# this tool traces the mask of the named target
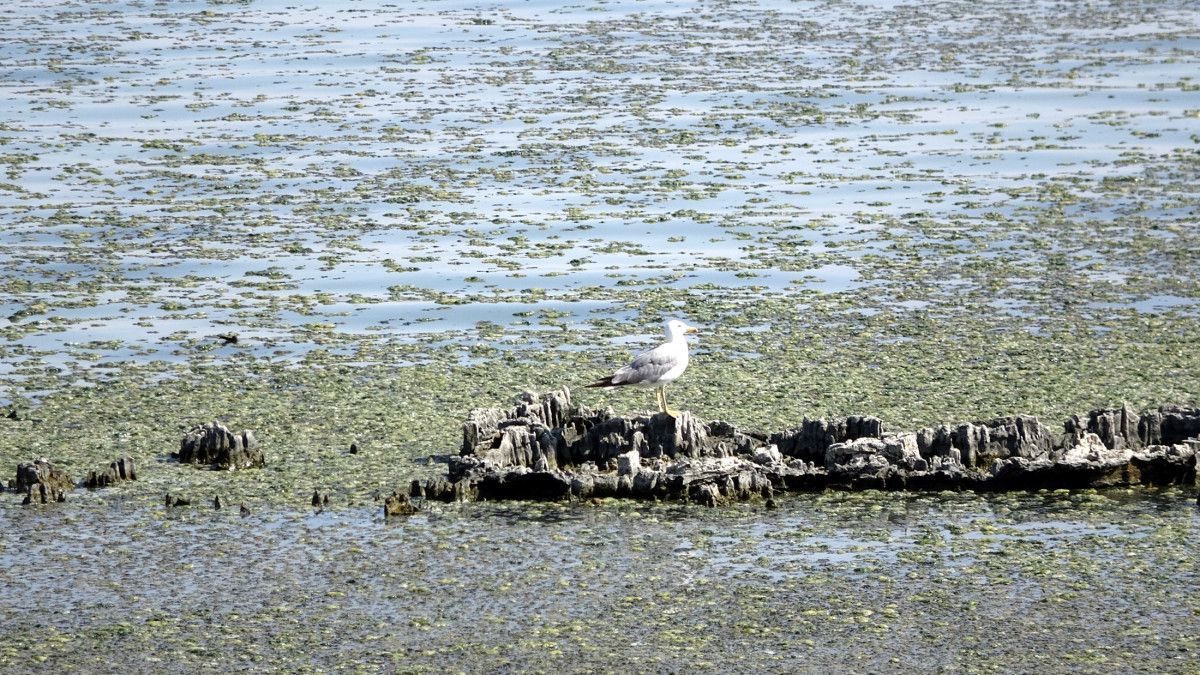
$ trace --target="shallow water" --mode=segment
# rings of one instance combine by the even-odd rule
[[[441,470],[470,407],[508,403],[520,390],[578,387],[656,341],[664,315],[701,325],[688,375],[671,389],[674,404],[754,430],[780,430],[805,417],[877,414],[893,429],[1029,412],[1053,422],[1100,405],[1200,404],[1200,168],[1197,87],[1200,12],[1188,1],[1121,2],[609,1],[516,3],[235,0],[19,2],[0,13],[0,324],[0,402],[18,409],[0,420],[0,467],[47,455],[77,478],[123,454],[136,460],[142,480],[38,509],[0,493],[0,557],[13,601],[0,610],[0,670],[311,669],[415,670],[1032,671],[1194,671],[1197,626],[1194,491],[1008,495],[812,495],[720,510],[626,504],[439,507],[404,522],[382,523],[375,496]],[[188,427],[212,419],[255,431],[269,457],[266,470],[228,474],[179,466],[168,458]],[[581,391],[577,402],[631,412],[651,404],[644,392]],[[203,506],[216,494],[252,510],[247,518]],[[314,489],[331,494],[333,508],[316,516],[305,508]],[[163,493],[191,496],[200,506],[164,512]]]
[[[774,511],[746,505],[723,510],[641,505],[441,506],[405,521],[383,522],[376,507],[310,514],[239,514],[203,505],[169,511],[122,501],[67,510],[0,510],[9,592],[32,602],[6,604],[1,613],[6,637],[0,660],[7,669],[143,669],[166,663],[203,670],[298,668],[437,671],[494,669],[594,671],[619,669],[784,670],[1063,670],[1105,672],[1121,664],[1158,672],[1183,672],[1194,666],[1200,606],[1190,589],[1198,582],[1193,556],[1200,539],[1200,513],[1168,493],[961,495],[825,494],[785,498]]]
[[[1105,4],[1070,11],[1056,3],[913,5],[845,2],[519,4],[349,2],[305,7],[260,0],[152,5],[140,2],[18,3],[0,17],[6,36],[1,113],[10,200],[0,212],[9,279],[42,282],[31,289],[9,283],[13,311],[29,308],[5,338],[23,345],[78,350],[58,328],[77,325],[135,351],[134,363],[193,353],[199,328],[181,309],[219,329],[240,324],[304,354],[311,323],[333,324],[328,338],[360,346],[364,324],[389,337],[470,328],[421,304],[388,305],[359,320],[340,319],[346,302],[380,303],[397,287],[427,303],[493,303],[479,313],[507,330],[521,330],[520,308],[545,296],[569,307],[568,327],[587,333],[588,304],[602,294],[621,324],[644,327],[659,317],[640,300],[649,288],[682,302],[707,289],[753,287],[750,298],[810,291],[893,299],[911,270],[894,257],[903,241],[929,252],[957,248],[952,267],[904,294],[950,309],[940,292],[958,280],[1006,295],[1074,295],[993,260],[998,242],[1025,253],[1031,272],[1066,247],[1071,259],[1095,251],[1123,281],[1085,315],[1113,307],[1158,311],[1145,297],[1172,294],[1195,306],[1196,276],[1141,255],[1134,261],[1100,241],[1074,241],[1103,216],[1119,240],[1145,228],[1130,217],[1159,219],[1158,232],[1195,220],[1195,193],[1162,172],[1194,176],[1196,12],[1185,3]],[[173,326],[163,337],[142,334],[112,316],[111,301],[128,317]],[[1172,249],[1195,248],[1192,233],[1176,231]],[[735,308],[695,308],[716,323]],[[1113,193],[1105,187],[1126,178],[1138,194]],[[1069,221],[1035,224],[1064,207]],[[548,329],[534,343],[553,345],[562,339]],[[96,295],[126,289],[126,303]],[[88,350],[90,359],[111,359],[102,348]]]

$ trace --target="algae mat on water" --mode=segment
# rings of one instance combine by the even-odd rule
[[[259,670],[402,672],[586,671],[811,672],[947,671],[1194,672],[1200,612],[1195,561],[1200,515],[1178,507],[1179,493],[1105,492],[1006,495],[837,493],[784,498],[776,510],[628,505],[452,506],[388,524],[362,511],[253,515],[196,509],[162,511],[124,504],[85,515],[75,511],[0,511],[9,592],[29,601],[3,605],[0,665],[4,670],[154,671],[169,668],[200,672]]]
[[[867,670],[894,667],[1187,670],[1197,628],[1192,573],[1181,552],[1195,545],[1195,518],[1181,493],[1133,498],[1092,521],[1089,496],[1063,497],[1054,511],[1071,544],[1047,553],[1051,535],[1007,539],[968,522],[942,536],[950,552],[902,563],[911,594],[876,560],[848,577],[854,558],[820,558],[762,576],[789,553],[745,543],[720,570],[663,548],[664,528],[711,529],[705,540],[773,527],[804,532],[826,495],[792,501],[791,521],[751,510],[718,514],[605,507],[595,527],[512,516],[455,508],[391,530],[371,520],[375,494],[442,467],[424,462],[458,448],[458,425],[471,407],[508,404],[517,393],[588,382],[657,339],[660,319],[671,314],[702,326],[690,371],[672,390],[673,404],[747,428],[781,429],[802,416],[876,414],[898,429],[1019,412],[1052,419],[1111,404],[1200,403],[1200,153],[1196,102],[1200,14],[1189,2],[790,2],[382,3],[17,1],[0,15],[0,333],[0,401],[19,410],[0,422],[0,468],[44,454],[80,476],[122,454],[136,458],[141,480],[34,510],[0,498],[4,532],[89,532],[118,542],[104,551],[79,538],[0,540],[7,569],[39,573],[24,588],[147,585],[140,601],[64,599],[39,626],[36,612],[2,614],[6,669],[34,668],[24,651],[36,644],[45,669],[112,663],[123,639],[196,668],[303,666],[309,652],[324,667],[481,669],[486,662],[562,671],[605,662],[649,670],[722,662],[731,650],[750,668],[803,669],[791,656]],[[179,531],[234,559],[300,550],[321,560],[301,575],[288,557],[233,570],[260,593],[230,621],[228,596],[169,600],[189,579]],[[266,469],[219,474],[166,461],[188,428],[214,418],[255,432],[268,455]],[[248,506],[252,515],[159,512],[163,492]],[[480,639],[461,641],[454,612],[413,609],[444,600],[477,612]],[[579,402],[629,412],[653,404],[637,392],[607,392]],[[386,544],[378,574],[344,585],[342,571]],[[497,594],[458,575],[462,557],[492,569]],[[315,520],[293,515],[317,489],[336,507]],[[932,500],[929,521],[954,521],[957,501]],[[893,511],[893,497],[865,495],[860,508]],[[682,558],[695,577],[649,571]],[[544,551],[548,561],[529,570],[528,551]],[[411,526],[418,544],[396,561]],[[886,537],[881,555],[909,555]],[[1101,616],[1090,634],[1074,617]],[[988,497],[966,511],[995,509]]]

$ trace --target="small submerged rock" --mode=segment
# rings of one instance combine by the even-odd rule
[[[232,432],[220,422],[214,421],[194,427],[182,440],[178,457],[180,463],[204,464],[219,469],[234,469],[264,467],[266,463],[264,454],[250,430],[243,430],[239,435]]]
[[[39,458],[30,462],[18,464],[15,479],[8,484],[11,489],[25,494],[23,504],[61,502],[66,500],[66,493],[74,488],[75,483],[64,471],[45,458]]]
[[[418,510],[412,502],[409,496],[397,491],[395,491],[384,500],[384,513],[385,517],[394,517],[411,515]]]
[[[167,493],[164,497],[164,505],[169,508],[176,507],[190,506],[192,501],[188,498],[181,497]]]
[[[621,416],[572,405],[569,389],[542,394],[524,393],[513,407],[473,410],[464,426],[460,455],[450,458],[447,477],[412,482],[411,496],[446,501],[507,499],[548,500],[623,497],[682,500],[713,506],[730,501],[773,498],[776,492],[827,489],[960,489],[993,490],[1102,487],[1147,484],[1194,484],[1200,441],[1187,434],[1200,434],[1200,409],[1167,406],[1139,415],[1127,409],[1093,411],[1086,420],[1074,416],[1057,433],[1033,416],[1018,415],[908,432],[887,432],[878,417],[854,416],[842,420],[806,419],[794,429],[767,435],[743,431],[724,421],[703,422],[689,413]]]

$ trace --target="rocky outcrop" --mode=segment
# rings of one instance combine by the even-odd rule
[[[820,463],[824,461],[826,450],[831,445],[864,438],[881,438],[885,427],[879,418],[851,416],[844,420],[830,421],[819,419],[811,420],[805,417],[799,427],[771,435],[768,440],[770,444],[776,446],[782,454],[807,461]]]
[[[260,467],[265,466],[265,456],[251,432],[245,429],[239,434],[233,433],[221,423],[214,421],[194,427],[182,440],[177,458],[181,463],[204,464],[219,469],[234,469]]]
[[[772,496],[774,492],[773,478],[780,479],[778,472],[786,467],[765,467],[743,457],[706,457],[650,460],[645,463],[625,460],[617,471],[603,469],[590,462],[568,470],[536,470],[529,467],[498,467],[474,458],[465,459],[458,464],[459,477],[449,480],[437,479],[415,482],[412,491],[414,497],[446,501],[501,500],[550,500],[625,497],[645,499],[679,499],[713,504],[728,501]]]
[[[136,472],[132,458],[123,457],[115,460],[105,469],[89,471],[84,481],[85,486],[92,489],[107,487],[123,480],[137,480]]]
[[[568,388],[545,394],[524,393],[513,408],[473,410],[464,426],[461,456],[479,459],[497,467],[522,466],[551,470],[563,466],[578,466],[591,462],[607,468],[621,454],[635,449],[643,458],[729,456],[750,452],[759,440],[738,431],[732,425],[718,421],[705,424],[686,411],[675,417],[663,413],[618,418],[611,410],[599,411],[573,407]]]
[[[959,460],[968,467],[982,467],[990,465],[995,459],[1022,458],[1030,460],[1048,457],[1062,433],[1055,436],[1037,418],[1030,416],[1011,416],[958,425],[952,436],[952,446],[959,451]]]
[[[1128,408],[1097,410],[1084,417],[1072,417],[1056,432],[1033,416],[1018,415],[897,433],[888,432],[877,417],[849,417],[843,420],[805,419],[797,427],[773,434],[748,433],[724,421],[703,422],[690,413],[623,416],[573,405],[567,388],[545,394],[524,393],[512,408],[473,410],[464,426],[461,453],[450,459],[446,477],[413,482],[409,493],[416,498],[449,501],[518,499],[551,500],[620,497],[681,500],[713,505],[733,500],[770,499],[776,492],[827,489],[956,489],[995,490],[1121,486],[1144,484],[1194,484],[1200,441],[1200,409],[1166,406],[1139,415]]]
[[[17,467],[15,479],[10,482],[9,488],[25,494],[23,504],[61,502],[66,500],[66,495],[74,486],[74,481],[61,469],[45,458],[39,458],[33,461],[20,463]]]
[[[1135,450],[1154,445],[1174,445],[1200,436],[1200,408],[1196,408],[1167,405],[1139,414],[1126,404],[1119,408],[1095,410],[1088,414],[1086,420],[1075,415],[1066,422],[1066,429],[1069,434],[1095,433],[1109,448]]]

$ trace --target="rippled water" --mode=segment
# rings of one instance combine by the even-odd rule
[[[1019,412],[1061,417],[1099,405],[1200,402],[1200,197],[1199,11],[1193,2],[588,1],[582,2],[60,2],[17,1],[0,9],[0,399],[20,409],[0,421],[0,466],[47,454],[77,476],[122,454],[136,458],[142,481],[37,509],[0,494],[0,556],[11,597],[0,615],[0,670],[446,670],[981,671],[986,670],[1191,672],[1197,651],[1195,490],[996,496],[816,495],[714,511],[629,504],[441,507],[401,523],[381,523],[373,495],[440,468],[424,461],[455,450],[457,425],[471,406],[509,401],[518,391],[587,381],[652,341],[666,313],[702,325],[691,370],[671,396],[705,418],[776,429],[809,415],[879,414],[893,428]],[[227,476],[166,461],[183,430],[214,417],[254,429],[268,451],[269,469]],[[247,501],[252,512],[160,509],[164,492]],[[334,494],[335,509],[315,516],[300,510],[314,488]],[[587,405],[635,409],[643,399],[587,392]]]
[[[471,330],[479,320],[520,331],[520,316],[544,298],[578,331],[592,318],[639,320],[637,294],[647,283],[682,293],[711,287],[788,295],[895,285],[862,258],[892,255],[896,235],[923,219],[950,223],[909,233],[930,252],[954,246],[970,230],[995,228],[1002,241],[961,251],[966,266],[996,256],[995,245],[1030,237],[995,223],[1046,209],[1049,188],[1076,192],[1059,217],[1080,221],[1126,213],[1182,224],[1195,219],[1194,193],[1168,181],[1151,193],[1090,200],[1098,186],[1178,169],[1169,158],[1181,152],[1194,156],[1196,13],[1187,3],[1111,4],[1086,8],[1051,2],[917,5],[855,2],[663,3],[320,3],[257,1],[161,4],[138,2],[17,3],[0,16],[5,35],[0,116],[7,172],[0,238],[9,285],[5,314],[35,307],[7,331],[9,344],[54,351],[94,340],[116,342],[132,360],[183,358],[191,335],[233,329],[272,336],[302,351],[311,341],[303,326],[328,323],[345,342],[367,329],[386,336]],[[1158,306],[1132,288],[1114,304],[1146,311]],[[1195,276],[1188,273],[1184,294],[1159,293],[1195,306]],[[1081,242],[1082,254],[1112,259],[1101,242]],[[466,310],[440,310],[446,302],[465,302]]]
[[[1134,661],[1151,670],[1184,672],[1195,663],[1197,604],[1189,589],[1198,579],[1190,559],[1200,532],[1200,515],[1177,506],[1178,494],[1082,495],[951,496],[827,495],[784,499],[779,509],[735,508],[727,511],[640,506],[446,507],[397,523],[385,523],[363,511],[243,517],[203,506],[165,512],[118,504],[93,515],[0,511],[10,592],[36,603],[8,603],[2,611],[8,668],[36,668],[35,655],[63,668],[122,670],[172,665],[204,670],[289,668],[393,670],[675,670],[683,665],[711,671],[992,669],[1101,671]]]

